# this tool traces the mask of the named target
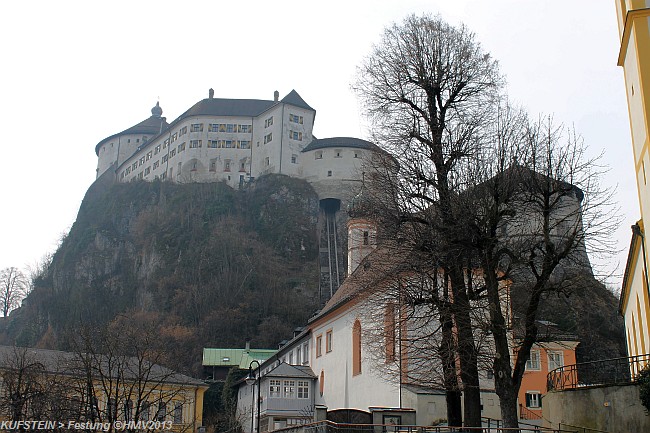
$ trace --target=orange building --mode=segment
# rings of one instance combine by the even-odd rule
[[[524,373],[518,397],[519,401],[520,418],[528,420],[542,419],[542,400],[547,391],[547,376],[550,371],[568,365],[576,364],[575,350],[579,343],[573,335],[560,334],[556,332],[555,323],[540,321],[538,325],[543,341],[536,342],[531,349],[530,357],[526,364],[526,369]],[[543,336],[546,330],[546,337]]]

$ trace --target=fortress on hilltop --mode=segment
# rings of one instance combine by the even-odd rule
[[[158,102],[152,110],[150,117],[127,129],[101,140],[94,149],[98,157],[97,176],[113,176],[116,182],[161,180],[181,183],[194,182],[224,182],[236,189],[260,176],[273,173],[304,179],[312,185],[320,199],[319,229],[320,242],[321,295],[325,300],[334,293],[347,273],[347,212],[342,212],[360,188],[362,162],[383,151],[374,144],[358,138],[342,137],[315,139],[312,133],[316,112],[294,89],[281,99],[275,90],[273,100],[214,98],[214,91],[210,88],[208,98],[199,101],[170,123],[162,115],[163,111]]]

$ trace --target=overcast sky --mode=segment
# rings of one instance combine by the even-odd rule
[[[214,88],[216,97],[270,99],[276,89],[282,97],[294,88],[317,112],[314,133],[316,137],[349,136],[368,138],[363,116],[350,86],[358,64],[381,35],[383,28],[411,13],[439,14],[451,24],[465,23],[500,64],[508,80],[510,98],[527,108],[532,116],[552,114],[557,122],[574,125],[594,154],[603,151],[611,170],[604,183],[616,187],[624,219],[615,236],[622,252],[604,266],[607,271],[622,273],[630,237],[630,227],[639,216],[622,67],[615,66],[619,47],[614,0],[460,0],[398,1],[370,0],[311,2],[287,1],[108,1],[2,1],[0,30],[2,69],[0,82],[1,158],[0,182],[2,189],[0,268],[30,266],[56,247],[57,242],[73,223],[85,192],[95,178],[96,161],[95,145],[104,138],[146,119],[158,99],[169,121],[208,95],[208,88]]]

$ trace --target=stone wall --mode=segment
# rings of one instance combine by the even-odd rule
[[[639,399],[639,389],[636,384],[629,385],[593,387],[561,391],[552,391],[545,395],[542,401],[544,426],[558,428],[560,423],[596,429],[614,433],[643,432],[650,432],[650,417],[646,412]]]

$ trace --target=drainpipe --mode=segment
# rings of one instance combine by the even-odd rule
[[[285,106],[284,102],[282,106],[281,125],[280,148],[280,153],[279,170],[279,174],[282,174],[282,154],[283,146],[284,126],[284,116]]]

